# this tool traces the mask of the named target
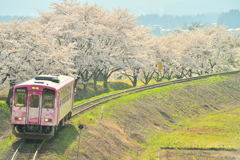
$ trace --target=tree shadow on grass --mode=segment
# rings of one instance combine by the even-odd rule
[[[126,89],[131,88],[132,86],[126,83],[122,82],[109,82],[109,91],[107,91],[102,87],[104,86],[98,85],[97,86],[98,90],[96,91],[95,91],[91,82],[88,85],[88,86],[86,91],[82,89],[82,85],[80,84],[77,85],[77,92],[75,97],[75,101],[78,101],[86,99],[103,94],[108,92]]]
[[[122,82],[110,82],[109,85],[111,89],[116,90],[121,90],[131,88],[132,86],[126,83]]]
[[[23,141],[23,139],[19,139],[17,140],[13,143],[11,147],[13,151],[15,151]]]
[[[47,147],[43,149],[49,152],[59,154],[64,154],[67,149],[72,143],[76,141],[79,134],[77,130],[73,125],[69,124],[67,124],[67,125],[63,127],[57,131],[56,135],[47,142]]]

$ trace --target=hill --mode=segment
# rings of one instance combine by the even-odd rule
[[[160,15],[154,14],[142,15],[138,17],[139,22],[144,25],[159,25],[166,28],[173,28],[182,27],[186,25],[191,24],[197,23],[199,24],[210,25],[214,23],[217,23],[218,16],[220,16],[216,13],[214,13],[212,14],[193,15],[184,15],[180,16],[174,15]]]
[[[0,22],[2,22],[6,23],[16,21],[24,21],[32,19],[34,17],[24,16],[0,16]]]
[[[240,97],[240,79],[239,74],[232,76],[221,76],[180,84],[149,90],[124,97],[111,101],[76,118],[72,119],[70,123],[63,129],[59,133],[55,139],[51,140],[46,148],[43,149],[44,154],[41,154],[40,159],[80,159],[84,160],[117,159],[153,159],[171,157],[176,159],[207,158],[218,159],[239,157],[236,150],[240,149],[239,140],[240,134],[238,125],[240,121],[239,115]],[[79,124],[85,128],[79,130]]]
[[[8,149],[12,144],[13,143],[15,142],[16,138],[12,135],[11,134],[10,116],[10,110],[6,104],[5,101],[1,100],[0,101],[0,123],[1,121],[0,130],[0,155]],[[2,157],[0,156],[0,160]],[[2,145],[3,144],[5,145]]]
[[[240,10],[230,10],[230,11],[223,13],[219,16],[218,20],[218,24],[220,25],[224,25],[230,28],[240,28],[240,21],[239,23],[240,15]]]
[[[154,89],[130,95],[111,101],[83,114],[78,117],[74,118],[62,129],[58,133],[56,137],[50,140],[40,153],[39,159],[50,160],[54,159],[59,160],[71,159],[92,160],[118,159],[119,160],[132,159],[151,160],[168,158],[169,159],[202,159],[212,159],[216,160],[240,158],[238,151],[240,149],[239,140],[240,134],[239,129],[240,117],[239,119],[240,109],[240,74],[228,76],[220,76],[179,84]],[[0,147],[0,159],[6,159],[9,155],[8,151],[17,139],[12,136],[8,136],[0,140],[1,144],[5,144]]]

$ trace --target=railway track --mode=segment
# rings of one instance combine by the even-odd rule
[[[192,81],[196,80],[203,79],[216,76],[225,75],[230,75],[240,73],[240,71],[234,71],[232,72],[220,73],[208,75],[195,77],[184,79],[182,79],[171,81],[166,82],[158,83],[151,85],[144,86],[136,88],[134,88],[120,92],[109,95],[99,98],[83,103],[74,107],[73,109],[73,113],[72,117],[76,116],[77,115],[93,108],[100,104],[106,103],[108,101],[119,98],[126,95],[135,93],[147,90],[165,86],[181,83]]]
[[[47,140],[43,140],[39,142],[35,142],[31,141],[23,140],[16,149],[11,158],[11,160],[21,160],[30,159],[34,160],[36,159],[39,152],[43,146],[46,141]]]
[[[74,107],[73,109],[73,113],[72,117],[91,109],[96,107],[97,105],[105,103],[108,101],[119,98],[126,95],[135,93],[147,90],[165,86],[181,83],[197,80],[215,76],[224,75],[230,75],[240,73],[240,71],[233,71],[235,72],[230,72],[213,74],[209,75],[194,77],[186,79],[182,79],[166,82],[158,83],[151,85],[144,86],[136,88],[129,89],[121,92],[116,93],[99,98],[83,103]],[[30,159],[35,160],[37,156],[37,155],[43,146],[46,141],[47,140],[42,140],[42,141],[38,143],[33,143],[29,145],[33,146],[35,147],[30,147],[32,151],[29,151],[29,147],[25,146],[30,144],[25,140],[26,141],[22,141],[16,149],[13,155],[12,156],[11,160],[24,159]]]

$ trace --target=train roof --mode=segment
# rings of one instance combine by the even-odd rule
[[[20,85],[37,85],[46,86],[54,88],[58,88],[62,86],[64,86],[64,84],[66,84],[74,80],[74,78],[69,76],[61,75],[40,75],[34,78],[19,84],[17,84],[17,86]]]

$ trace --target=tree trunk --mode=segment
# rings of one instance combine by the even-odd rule
[[[5,77],[0,80],[0,84],[2,85],[7,79],[10,75],[11,74],[6,74]]]
[[[10,81],[10,88],[8,94],[8,96],[6,102],[9,107],[13,104],[10,103],[12,103],[13,91],[13,90],[15,83],[15,81]]]
[[[94,91],[97,92],[98,90],[97,86],[97,82],[98,78],[102,72],[102,70],[97,68],[93,71],[92,70],[92,75],[93,83]]]
[[[80,78],[81,77],[77,77],[75,80],[74,84],[74,88],[77,88],[77,84]]]
[[[88,83],[86,82],[81,83],[83,84],[83,89],[86,93],[87,91],[87,89]]]
[[[203,71],[197,71],[198,76],[201,76],[203,73]]]
[[[131,70],[132,72],[132,74],[127,74],[127,72],[123,72],[122,74],[128,78],[131,82],[133,87],[136,87],[137,85],[138,79],[139,69],[135,69]]]
[[[136,87],[137,86],[138,76],[136,75],[129,75],[125,73],[122,75],[125,75],[131,82],[133,87]]]
[[[108,82],[108,78],[104,78],[103,81],[104,91],[109,91]]]
[[[93,83],[94,91],[97,92],[98,91],[97,86],[97,79],[93,78]]]
[[[115,72],[119,71],[120,69],[121,68],[116,68],[111,70],[107,68],[105,68],[100,72],[102,72],[103,80],[103,84],[105,92],[109,91],[108,80],[111,75]]]
[[[83,70],[85,71],[81,71],[80,70],[79,75],[82,81],[83,89],[84,91],[88,91],[87,90],[88,83],[92,76],[92,74],[86,69]]]
[[[192,76],[192,69],[189,69],[189,70],[188,74],[191,79]]]
[[[6,102],[9,107],[11,106],[11,101],[13,94],[13,87],[11,87],[8,92],[8,98],[7,96]]]
[[[169,72],[166,76],[167,80],[171,80],[172,78],[173,73],[174,72],[170,71]]]
[[[159,82],[163,80],[164,79],[167,72],[167,70],[165,66],[162,71],[158,70],[160,71],[154,71],[154,74],[157,75],[152,77],[156,80],[155,81]]]
[[[137,86],[137,79],[138,81],[137,76],[133,76],[133,80],[130,82],[132,82],[132,86],[135,87]]]
[[[154,78],[156,82],[161,82],[163,78],[163,77],[160,72],[155,72],[155,74]]]
[[[143,72],[144,78],[144,80],[142,82],[146,85],[152,80],[154,73],[155,72],[147,72],[149,73]]]

